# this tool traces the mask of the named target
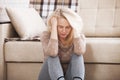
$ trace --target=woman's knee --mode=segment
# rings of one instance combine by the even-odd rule
[[[58,56],[54,57],[50,57],[50,55],[47,59],[48,67],[52,65],[61,65],[60,62],[60,60]]]
[[[47,61],[51,61],[54,62],[59,61],[59,57],[58,56],[54,57],[48,56],[47,59]]]
[[[79,61],[84,62],[83,55],[79,55],[73,54],[72,57],[72,59],[70,60],[74,61],[78,61],[81,62]]]

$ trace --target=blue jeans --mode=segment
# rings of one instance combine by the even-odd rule
[[[65,80],[80,80],[84,80],[85,70],[83,56],[81,55],[79,56],[75,54],[73,54],[71,58],[71,60],[69,64],[68,63],[68,68],[65,75],[64,75],[62,67],[58,56],[54,57],[48,57],[44,63],[42,67],[41,71],[39,75],[38,80],[57,80],[59,77],[64,76],[65,76]],[[73,79],[74,77],[78,77],[82,79],[76,79],[78,78],[74,79]],[[60,78],[62,79],[58,79],[60,80],[64,80],[64,78]]]

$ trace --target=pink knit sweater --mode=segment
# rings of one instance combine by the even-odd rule
[[[46,30],[45,33],[44,31],[41,37],[41,40],[43,48],[44,53],[45,55],[45,59],[47,56],[51,56],[48,54],[53,53],[57,53],[60,59],[61,63],[68,63],[70,60],[72,54],[75,54],[80,55],[85,53],[86,49],[86,43],[85,36],[82,34],[81,33],[79,38],[74,38],[74,39],[73,43],[69,46],[65,46],[61,44],[63,43],[61,43],[57,40],[53,39],[50,39],[50,32],[49,34]]]

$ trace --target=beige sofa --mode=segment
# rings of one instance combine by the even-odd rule
[[[79,5],[78,9],[79,13],[83,19],[84,24],[83,33],[85,33],[85,34],[87,38],[87,50],[84,56],[85,62],[86,72],[85,79],[88,80],[120,80],[119,74],[120,72],[120,23],[117,21],[120,21],[120,16],[119,18],[120,12],[120,1],[118,0],[91,0],[93,1],[87,0],[79,0]],[[31,40],[27,41],[4,41],[6,37],[7,38],[15,38],[17,33],[15,32],[11,23],[3,23],[5,24],[0,24],[0,70],[0,76],[4,77],[3,76],[3,72],[4,73],[5,79],[8,80],[37,80],[38,75],[42,65],[44,56],[43,53],[41,43],[39,40],[34,40],[36,41]]]
[[[86,70],[86,80],[119,80],[120,67],[119,62],[120,64],[120,48],[119,50],[120,44],[120,39],[118,38],[87,38],[87,50],[85,55],[84,55]],[[42,47],[40,42],[39,40],[37,41],[9,41],[4,43],[4,47],[5,63],[6,74],[7,80],[36,80],[38,76],[43,60],[43,56]],[[3,27],[9,28],[11,27],[9,24],[6,26]],[[7,26],[9,25],[9,27]]]

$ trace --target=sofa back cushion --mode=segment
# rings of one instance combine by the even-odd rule
[[[119,23],[120,19],[120,0],[79,0],[78,7],[78,11],[79,15],[81,15],[84,24],[83,31],[84,32],[86,36],[102,37],[120,37],[120,21]]]
[[[69,0],[64,0],[65,1],[64,4],[65,8],[66,6],[69,7],[78,12],[78,14],[82,17],[84,25],[83,28],[83,34],[84,32],[86,36],[91,37],[120,37],[120,22],[119,24],[120,18],[120,0],[71,0],[67,1]],[[46,0],[30,0],[30,6],[33,7],[39,12],[42,17],[47,17],[44,15],[48,15],[53,9],[54,11],[54,8],[59,7],[63,0],[55,0],[52,1],[49,3],[53,3],[53,4],[49,4],[45,2],[48,0],[44,1]],[[56,1],[56,4],[54,4],[54,2],[55,1]],[[49,7],[53,8],[51,10]],[[45,14],[42,13],[46,12],[45,13]],[[50,9],[49,11],[48,8]],[[75,10],[76,9],[78,10]]]
[[[11,21],[11,22],[13,25],[13,26],[18,34],[21,38],[29,38],[33,37],[31,38],[38,36],[40,36],[42,32],[43,31],[47,30],[46,27],[45,23],[44,22],[37,11],[33,8],[12,8],[14,7],[10,8],[12,7],[7,7],[6,9],[9,17]]]

